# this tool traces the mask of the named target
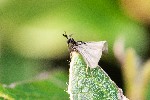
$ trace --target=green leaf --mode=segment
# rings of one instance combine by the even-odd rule
[[[26,82],[14,83],[8,86],[4,85],[0,85],[0,100],[2,99],[11,100],[43,100],[60,100],[61,97],[61,100],[68,100],[69,98],[68,94],[65,91],[67,87],[67,85],[65,84],[67,80],[67,76],[64,72],[60,71],[55,71],[57,72],[53,72],[52,75],[48,75],[48,79],[45,79],[45,74],[40,75],[37,80],[30,80]],[[40,77],[42,77],[42,80],[40,80],[39,81]]]
[[[144,100],[150,100],[150,94],[149,96],[150,92],[150,84],[149,86],[150,82],[150,79],[149,81],[146,88],[147,89],[146,93],[146,97],[145,95],[146,99]]]
[[[123,96],[121,92],[121,88],[120,90],[117,86],[104,71],[101,67],[98,66],[97,68],[90,69],[85,63],[82,57],[79,53],[73,52],[72,55],[72,59],[70,65],[70,70],[69,81],[68,92],[70,95],[71,100],[120,100]]]

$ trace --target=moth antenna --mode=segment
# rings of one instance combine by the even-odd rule
[[[68,39],[68,35],[67,37],[66,30],[65,32],[64,30],[65,34],[62,35]]]
[[[70,34],[69,37],[71,38],[73,34]]]

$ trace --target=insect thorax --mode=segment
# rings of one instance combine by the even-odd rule
[[[68,44],[69,50],[70,52],[75,51],[76,51],[75,44],[70,43]]]

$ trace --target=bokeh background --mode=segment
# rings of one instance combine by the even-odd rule
[[[139,62],[142,64],[148,60],[150,56],[150,0],[27,0],[0,0],[0,56],[1,54],[0,62],[1,60],[0,69],[0,84],[9,84],[22,81],[31,79],[42,73],[48,73],[52,77],[57,78],[60,82],[52,80],[52,84],[60,87],[63,85],[62,91],[57,91],[59,95],[54,96],[60,96],[64,91],[67,87],[66,82],[68,82],[68,78],[69,62],[66,60],[70,60],[66,40],[62,35],[65,31],[69,34],[73,34],[73,38],[76,40],[89,41],[96,41],[107,40],[109,48],[109,53],[101,58],[99,64],[109,75],[116,83],[119,87],[123,89],[128,98],[134,99],[138,94],[135,93],[135,88],[130,90],[136,82],[128,82],[131,83],[129,86],[127,81],[139,80],[142,78],[136,77],[143,73],[138,71],[143,68],[142,65],[137,68],[130,68],[135,66],[129,66],[130,69],[122,70],[125,62],[132,62],[134,58],[129,56],[129,59],[124,59],[125,57],[119,55],[125,55],[128,48],[132,48],[133,54],[140,56],[140,60],[134,63],[140,64]],[[147,71],[147,75],[145,84],[141,82],[142,86],[144,84],[142,88],[144,92],[137,100],[142,100],[140,98],[147,100],[150,100],[150,87],[146,88],[149,81],[150,74]],[[115,48],[114,45],[118,39],[120,39],[120,45],[125,47],[120,47],[118,44]],[[120,54],[116,54],[116,50],[122,50]],[[131,74],[136,73],[134,77],[130,79]],[[52,89],[48,91],[55,91],[55,88]],[[66,93],[66,98],[70,97]],[[148,65],[148,70],[149,70],[150,65]],[[125,41],[122,43],[123,39]],[[122,60],[119,58],[121,56]]]

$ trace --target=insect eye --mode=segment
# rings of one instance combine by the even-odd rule
[[[67,40],[68,45],[70,42],[70,38],[69,40]]]

